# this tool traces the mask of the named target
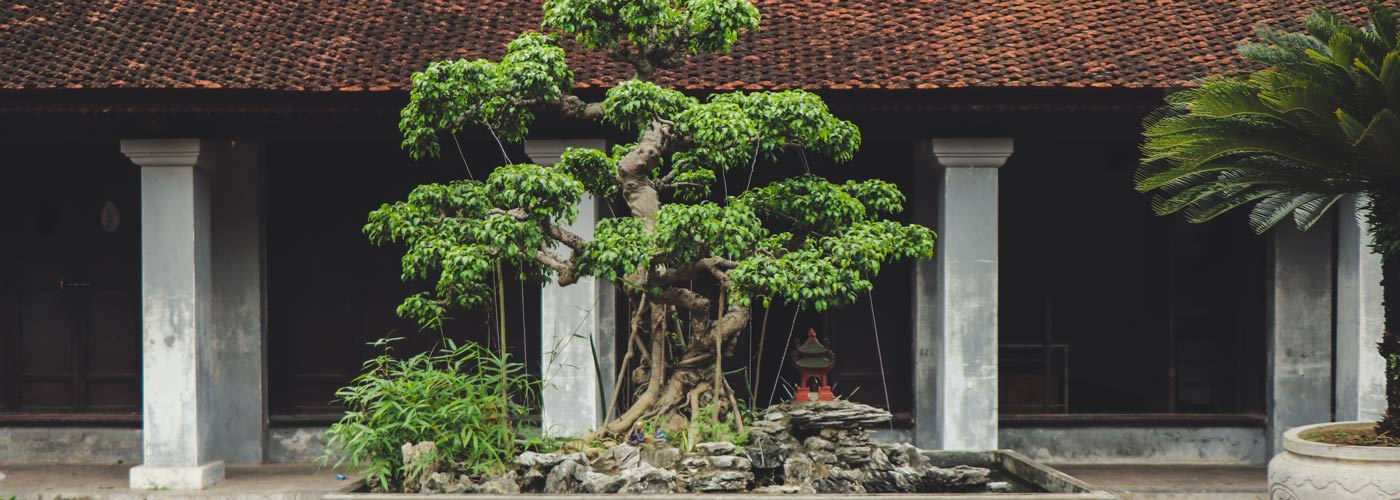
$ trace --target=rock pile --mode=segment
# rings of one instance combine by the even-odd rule
[[[932,465],[919,449],[907,444],[892,445],[870,441],[864,428],[890,421],[889,412],[861,404],[839,400],[828,402],[785,403],[768,409],[762,419],[749,426],[749,441],[742,447],[726,442],[698,443],[689,454],[665,443],[614,446],[599,453],[590,461],[584,453],[565,454],[524,452],[506,472],[489,477],[474,477],[427,470],[412,479],[405,489],[445,493],[538,493],[561,494],[598,493],[726,493],[751,491],[769,493],[924,493],[988,491],[989,469],[964,466],[945,468]],[[422,450],[405,445],[405,456]]]
[[[839,400],[828,402],[786,403],[770,408],[761,421],[753,423],[746,453],[754,463],[761,487],[782,486],[784,490],[794,487],[802,493],[922,493],[983,491],[990,480],[990,470],[983,468],[963,466],[942,468],[929,463],[919,449],[907,444],[885,444],[871,441],[865,431],[866,427],[888,422],[891,416],[887,411],[852,402]]]

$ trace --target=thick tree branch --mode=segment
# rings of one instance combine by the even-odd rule
[[[588,243],[580,236],[558,225],[551,222],[540,222],[541,229],[546,235],[572,249],[576,254],[581,251]]]
[[[653,121],[633,148],[618,163],[618,178],[623,195],[634,217],[643,218],[649,231],[654,224],[655,216],[660,207],[659,199],[656,188],[651,179],[651,174],[660,164],[661,159],[674,134],[673,126],[657,121]]]
[[[684,308],[690,311],[694,314],[698,314],[708,316],[710,313],[710,300],[705,296],[691,290],[684,288],[671,287],[663,290],[659,295],[652,296],[655,302],[662,303]]]
[[[722,257],[715,256],[702,259],[686,267],[669,269],[656,275],[657,280],[664,284],[676,284],[691,280],[699,276],[701,271],[706,271],[716,278],[726,288],[733,284],[728,277],[728,271],[738,266],[738,262],[726,259]],[[657,256],[657,261],[665,256]]]
[[[563,287],[577,282],[577,259],[581,250],[588,244],[583,238],[572,232],[552,222],[542,221],[538,225],[544,233],[552,239],[563,244],[571,249],[570,257],[566,260],[546,248],[538,250],[534,259],[541,264],[554,270],[557,274],[556,282]],[[511,217],[519,221],[525,221],[529,219],[523,209],[517,208],[506,210],[498,208],[493,208],[488,211],[488,215],[501,215]]]
[[[559,105],[561,113],[564,117],[596,121],[602,119],[604,114],[601,103],[589,103],[574,95],[566,95],[560,100]]]

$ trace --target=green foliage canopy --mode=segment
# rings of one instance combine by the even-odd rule
[[[555,35],[527,32],[511,43],[502,61],[441,61],[414,75],[411,99],[400,115],[404,147],[416,158],[439,155],[438,136],[482,124],[507,141],[522,141],[538,112],[552,110],[566,117],[600,121],[637,134],[636,140],[604,151],[572,149],[564,152],[558,165],[509,165],[496,169],[487,179],[420,186],[404,201],[385,205],[372,213],[364,230],[375,243],[402,243],[408,247],[402,260],[404,280],[436,278],[434,289],[408,298],[398,311],[428,326],[437,323],[451,306],[473,307],[491,299],[490,275],[500,262],[516,266],[523,278],[571,283],[582,275],[607,279],[664,301],[668,290],[684,286],[698,275],[711,275],[725,288],[729,303],[746,309],[753,299],[778,300],[820,310],[850,303],[871,287],[870,279],[890,260],[928,257],[934,248],[932,230],[882,219],[901,210],[905,199],[894,185],[878,180],[835,184],[813,174],[794,177],[732,196],[719,196],[716,185],[723,171],[776,161],[787,149],[802,149],[843,162],[851,159],[861,144],[859,129],[833,115],[817,95],[800,90],[717,94],[703,100],[649,82],[653,71],[678,66],[688,55],[727,51],[743,32],[757,28],[758,11],[746,0],[548,0],[543,25],[635,67],[638,75],[609,89],[601,103],[587,103],[569,94],[573,79]],[[584,193],[600,199],[625,201],[632,216],[601,220],[588,240],[566,230]]]

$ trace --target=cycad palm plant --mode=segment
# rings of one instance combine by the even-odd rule
[[[1365,211],[1374,235],[1374,250],[1382,257],[1385,329],[1379,350],[1386,363],[1387,410],[1377,429],[1378,435],[1400,436],[1400,116],[1400,45],[1395,12],[1385,6],[1371,6],[1368,26],[1359,27],[1331,12],[1319,9],[1304,18],[1305,33],[1291,33],[1260,26],[1257,42],[1240,45],[1239,54],[1265,68],[1246,75],[1213,77],[1167,97],[1167,105],[1146,119],[1143,162],[1134,178],[1138,191],[1156,193],[1151,206],[1160,214],[1182,213],[1193,222],[1207,221],[1238,207],[1249,206],[1249,221],[1260,233],[1289,218],[1301,229],[1308,229],[1345,195],[1362,194],[1368,201]]]

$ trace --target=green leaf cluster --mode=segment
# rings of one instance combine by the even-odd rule
[[[336,393],[337,401],[348,407],[344,416],[327,430],[327,444],[323,462],[334,460],[336,466],[347,464],[367,474],[366,482],[380,491],[397,491],[403,480],[405,467],[400,447],[406,443],[435,441],[438,459],[452,468],[482,472],[498,469],[513,459],[529,408],[524,404],[535,398],[538,383],[524,376],[524,367],[473,342],[459,345],[447,338],[441,348],[400,359],[392,355],[386,346],[385,353],[364,363],[362,374]],[[377,345],[387,345],[395,339],[383,339]]]
[[[585,190],[600,199],[607,199],[617,191],[617,160],[620,154],[609,155],[596,149],[569,148],[561,156],[558,168],[580,182]]]
[[[677,114],[698,104],[698,100],[673,89],[668,89],[647,81],[633,79],[622,82],[608,91],[602,105],[605,121],[626,130],[641,130],[656,119],[671,119]]]
[[[706,201],[694,204],[667,204],[657,213],[655,237],[656,252],[662,255],[664,263],[677,267],[685,266],[710,256],[716,256],[732,260],[743,258],[766,233],[761,220],[747,205],[741,202],[734,202],[724,205]]]
[[[545,4],[544,26],[573,34],[582,47],[616,53],[634,50],[643,55],[664,51],[684,50],[693,54],[727,52],[742,32],[757,29],[760,13],[747,0],[548,0]]]
[[[618,282],[639,268],[649,267],[656,245],[653,235],[646,231],[644,220],[635,218],[610,218],[599,220],[594,229],[594,237],[579,257],[578,265],[581,273],[598,277],[614,282]]]
[[[499,166],[485,181],[461,180],[445,184],[425,184],[414,189],[405,201],[384,205],[371,213],[363,230],[374,243],[403,243],[408,247],[401,259],[402,278],[406,281],[437,277],[432,292],[424,292],[408,297],[398,309],[399,316],[414,319],[427,328],[438,325],[450,306],[474,308],[492,299],[491,277],[498,265],[509,264],[519,269],[522,279],[543,280],[552,272],[536,260],[536,253],[552,243],[543,228],[546,224],[571,222],[577,214],[576,205],[585,187],[563,168],[526,164]]]
[[[484,124],[505,141],[522,141],[535,116],[532,107],[538,104],[557,101],[573,87],[573,74],[567,65],[564,52],[550,36],[539,33],[524,33],[511,42],[505,55],[499,63],[483,60],[461,60],[433,62],[426,70],[413,73],[409,104],[401,110],[399,128],[404,137],[402,144],[414,158],[435,157],[441,152],[438,140],[439,130],[454,134],[467,124]]]
[[[838,234],[795,239],[790,233],[781,233],[765,244],[771,251],[758,253],[741,261],[730,274],[736,289],[732,299],[746,303],[754,297],[762,297],[766,306],[773,298],[819,311],[851,304],[873,288],[870,279],[879,273],[882,263],[897,260],[931,257],[934,248],[935,234],[931,229],[886,220],[856,222]]]
[[[895,185],[879,180],[849,181],[843,185],[834,184],[816,175],[806,174],[781,180],[765,186],[754,188],[740,195],[741,199],[765,216],[785,222],[798,232],[815,232],[821,234],[835,234],[857,222],[873,220],[882,214],[896,213],[902,210],[904,197]]]

